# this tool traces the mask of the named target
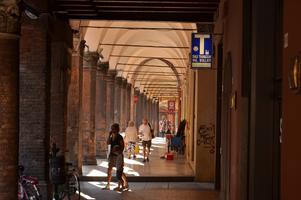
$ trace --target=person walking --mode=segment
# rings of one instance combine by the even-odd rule
[[[137,129],[134,125],[134,122],[132,121],[131,120],[128,124],[128,126],[125,131],[125,139],[126,139],[128,143],[127,146],[128,157],[130,160],[131,156],[132,155],[133,155],[133,159],[137,158],[136,157],[135,149],[138,141],[138,133]]]
[[[162,118],[163,119],[159,121],[159,133],[160,135],[158,136],[163,137],[164,137],[167,130],[167,121],[164,115]]]
[[[121,183],[123,184],[122,187],[126,189],[127,187],[128,189],[128,184],[127,179],[123,171],[124,161],[123,154],[124,146],[124,142],[123,137],[119,134],[120,129],[119,124],[115,123],[111,126],[111,130],[109,136],[107,140],[107,144],[111,146],[108,158],[108,162],[107,179],[107,184],[105,188],[106,189],[110,189],[110,184],[112,176],[112,171],[113,167],[118,167],[117,170],[117,176],[121,177],[122,179]],[[115,147],[118,146],[118,152],[115,151],[117,151]]]
[[[116,175],[118,182],[118,186],[115,188],[113,189],[116,191],[122,191],[125,187],[124,179],[123,174],[124,164],[124,160],[123,153],[122,153],[119,145],[115,145],[112,149],[112,155],[113,153],[116,157]]]
[[[150,153],[151,143],[152,137],[151,128],[148,123],[148,121],[145,117],[143,120],[143,122],[139,127],[139,132],[142,136],[143,155],[143,162],[149,161],[149,157]]]

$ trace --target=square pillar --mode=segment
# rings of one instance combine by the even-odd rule
[[[96,97],[95,118],[95,122],[96,144],[96,156],[99,157],[106,157],[106,152],[107,146],[106,141],[107,137],[106,130],[107,126],[106,121],[106,114],[107,96],[106,98],[107,92],[107,88],[105,78],[107,74],[108,68],[109,67],[108,63],[103,63],[99,64],[97,69],[96,84]]]
[[[114,101],[114,123],[119,123],[120,125],[121,121],[121,103],[122,97],[121,93],[122,85],[122,77],[116,77],[115,82]]]
[[[89,165],[96,165],[96,146],[95,123],[95,110],[96,88],[96,75],[97,63],[100,55],[96,52],[86,52],[84,53],[83,76],[83,80],[82,103],[82,117],[81,121],[82,125],[83,143],[83,160],[84,164]]]
[[[114,70],[109,70],[105,78],[106,82],[106,121],[106,134],[108,135],[111,126],[114,122],[114,110],[115,103],[114,105],[115,97],[115,83],[116,71]]]
[[[0,58],[1,62],[0,67],[0,189],[0,200],[10,200],[17,199],[18,186],[17,185],[18,152],[19,116],[18,117],[19,111],[19,83],[18,79],[19,61],[19,28],[20,24],[18,16],[18,7],[12,0],[10,4],[8,0],[7,5],[3,5],[0,2]],[[12,9],[10,12],[9,7]]]
[[[85,41],[78,41],[78,39],[74,39],[74,45],[78,48],[73,50],[72,55],[71,73],[70,77],[70,81],[68,89],[67,110],[67,120],[66,143],[66,147],[69,151],[66,154],[66,160],[71,161],[80,174],[81,173],[82,165],[82,135],[80,129],[80,124],[82,97],[82,90],[83,68],[83,53],[84,49]]]

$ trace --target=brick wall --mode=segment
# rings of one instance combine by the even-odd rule
[[[17,189],[17,177],[16,170],[17,172],[18,130],[18,57],[19,39],[6,39],[0,37],[0,62],[1,60],[0,69],[0,200],[12,199],[16,199]]]
[[[44,18],[34,23],[28,21],[22,24],[21,34],[20,59],[20,122],[19,157],[19,163],[25,166],[25,173],[38,177],[45,190],[48,177],[47,173],[48,163],[47,157],[49,142],[48,112],[49,100],[48,101],[49,89],[48,76],[50,68],[48,55],[49,51],[48,46],[49,39],[47,35],[47,31],[43,25],[46,19]],[[35,37],[31,37],[33,32],[35,33]]]
[[[48,50],[47,45],[48,39],[46,30],[41,29],[41,24],[27,24],[22,27],[21,33],[22,35],[21,39],[20,60],[20,148],[19,157],[20,164],[24,164],[28,172],[40,178],[45,178],[45,173],[43,168],[38,166],[45,166],[45,146],[48,140],[46,134],[47,124],[47,98],[49,86],[47,82],[47,73],[49,73],[49,67],[47,55]],[[35,32],[35,37],[32,37],[32,32]]]
[[[66,33],[63,31],[68,30],[68,25],[50,19],[48,16],[40,16],[39,20],[31,21],[25,20],[22,25],[21,34],[20,61],[20,132],[19,155],[19,163],[25,166],[25,173],[38,177],[42,190],[43,196],[47,199],[48,169],[48,156],[50,143],[54,141],[57,142],[59,147],[63,150],[65,145],[64,139],[65,135],[66,115],[66,82],[68,78],[66,74],[69,61],[68,49],[71,45],[67,42],[56,40],[60,38],[59,33]],[[53,33],[57,26],[60,23],[60,32]],[[47,28],[51,26],[51,31]],[[65,30],[61,28],[65,26]]]

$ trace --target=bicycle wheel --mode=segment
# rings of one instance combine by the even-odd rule
[[[67,195],[67,191],[65,191],[66,189],[64,188],[68,187],[64,184],[62,185],[57,185],[57,191],[54,191],[52,198],[53,196],[53,200],[63,200]]]
[[[32,183],[28,182],[27,182],[24,187],[27,195],[28,197],[28,199],[33,200],[41,200],[41,197],[39,189],[34,185]]]
[[[80,200],[80,185],[79,178],[77,174],[73,172],[73,173],[68,176],[68,200],[71,200],[71,197],[76,196],[77,196],[76,199]]]

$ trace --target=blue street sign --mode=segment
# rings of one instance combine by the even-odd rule
[[[212,57],[213,53],[212,48],[212,37],[210,34],[192,33],[192,40],[191,59],[191,67],[194,68],[211,68],[212,62]]]

